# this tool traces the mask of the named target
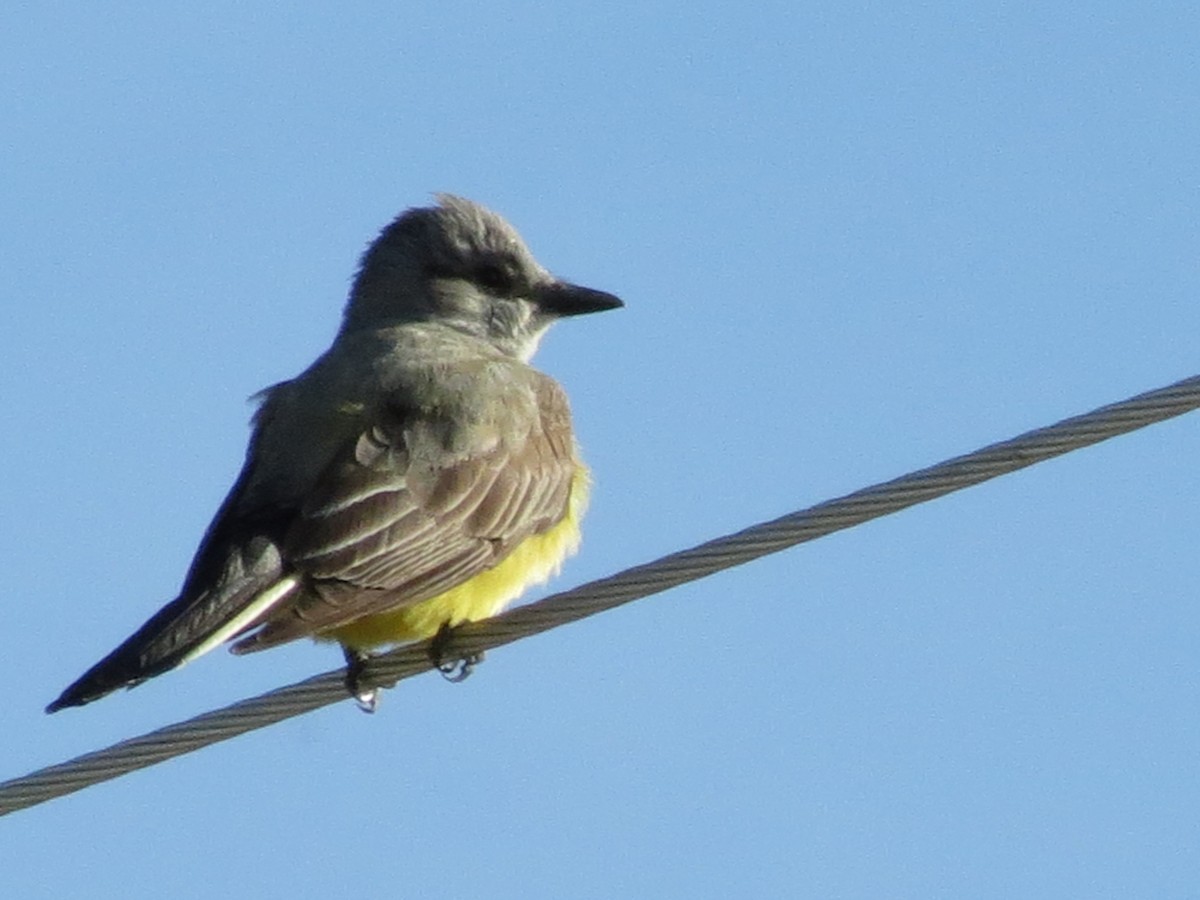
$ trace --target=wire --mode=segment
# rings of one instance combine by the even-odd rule
[[[1200,375],[1131,398],[897,478],[687,549],[482,621],[458,626],[441,649],[444,659],[465,658],[808,541],[1184,413],[1200,407]],[[343,671],[334,671],[231,705],[0,784],[0,816],[348,698]],[[429,641],[384,653],[368,662],[359,685],[386,687],[432,668]]]

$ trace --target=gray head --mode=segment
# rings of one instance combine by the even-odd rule
[[[438,194],[439,206],[407,210],[385,228],[365,252],[344,314],[343,331],[393,322],[436,321],[483,339],[505,353],[528,360],[547,327],[557,318],[617,308],[623,304],[616,296],[559,281],[534,259],[516,230],[497,214],[467,199]]]

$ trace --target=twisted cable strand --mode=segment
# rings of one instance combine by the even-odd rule
[[[979,450],[687,549],[482,621],[458,626],[442,652],[448,658],[480,653],[662,591],[990,479],[1200,407],[1200,375],[983,448]],[[0,784],[0,816],[345,699],[344,671],[328,672]],[[432,668],[429,641],[393,650],[372,659],[363,674],[362,684],[386,687]]]

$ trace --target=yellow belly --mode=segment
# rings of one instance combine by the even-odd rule
[[[452,625],[488,618],[498,613],[528,588],[546,581],[558,572],[564,560],[578,550],[581,538],[580,521],[586,508],[590,484],[587,467],[580,464],[573,478],[567,513],[559,523],[542,533],[531,536],[521,543],[497,565],[436,596],[404,608],[363,618],[320,635],[320,639],[335,640],[352,649],[364,650],[425,639],[433,636],[447,622]]]

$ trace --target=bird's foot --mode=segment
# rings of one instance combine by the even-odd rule
[[[454,627],[445,621],[440,628],[430,644],[430,658],[433,664],[446,680],[455,683],[463,682],[486,657],[483,651],[466,655],[458,655],[451,652],[454,632]]]
[[[379,688],[363,686],[362,680],[367,664],[371,658],[369,654],[364,651],[344,647],[343,652],[347,665],[345,684],[348,692],[355,700],[359,709],[365,713],[374,713],[378,707],[380,692]]]

